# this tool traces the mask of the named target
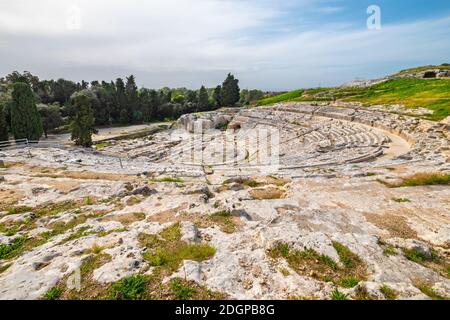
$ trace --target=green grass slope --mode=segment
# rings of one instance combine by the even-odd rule
[[[260,106],[269,105],[281,102],[293,101],[292,100],[301,96],[304,90],[296,90],[294,91],[293,91],[282,94],[267,98],[262,99],[258,101],[257,100],[257,105]]]
[[[433,111],[433,115],[423,116],[426,118],[439,121],[450,115],[450,79],[427,79],[405,78],[391,80],[366,88],[327,88],[300,90],[293,91],[285,94],[258,101],[257,105],[265,105],[288,101],[335,101],[360,102],[367,106],[371,105],[382,104],[386,105],[401,104],[408,108],[414,108],[421,107],[429,109]]]

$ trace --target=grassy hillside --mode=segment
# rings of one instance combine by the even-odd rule
[[[432,115],[425,117],[434,120],[440,120],[450,115],[450,79],[399,79],[391,80],[366,88],[327,88],[303,90],[298,90],[288,93],[259,101],[257,105],[264,105],[286,101],[356,101],[361,102],[365,105],[369,105],[382,104],[386,105],[393,104],[402,104],[408,108],[422,107],[435,111]]]
[[[304,90],[297,90],[293,91],[282,94],[267,98],[257,101],[257,105],[259,106],[268,105],[274,104],[280,102],[292,101],[292,100],[301,96]]]

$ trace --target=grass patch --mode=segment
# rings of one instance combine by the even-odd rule
[[[397,255],[397,251],[396,251],[395,247],[391,246],[393,245],[389,245],[384,248],[383,253],[386,256],[390,256]]]
[[[111,291],[111,284],[101,284],[93,280],[93,272],[111,260],[111,256],[106,254],[90,255],[84,260],[80,268],[79,273],[81,280],[79,290],[68,288],[67,285],[68,275],[64,278],[54,287],[61,291],[57,299],[68,300],[83,300],[104,299],[108,299]]]
[[[274,104],[276,103],[290,101],[295,99],[299,97],[303,94],[304,90],[296,90],[289,92],[285,93],[271,97],[263,99],[260,100],[256,102],[257,106],[261,106]]]
[[[170,281],[169,286],[169,294],[168,298],[172,300],[223,300],[225,296],[223,294],[211,291],[202,286],[200,286],[194,282],[185,280],[180,278],[175,278]]]
[[[140,275],[140,274],[125,278],[114,284],[111,287],[108,291],[107,299],[114,300],[213,300],[221,300],[225,297],[223,294],[210,291],[210,290],[191,281],[191,282],[178,278],[171,279],[168,283],[162,284],[163,276],[160,272],[150,276]]]
[[[1,266],[0,267],[0,274],[6,271],[12,264],[5,264]]]
[[[92,234],[92,233],[88,231],[91,227],[87,226],[83,226],[71,234],[67,237],[62,240],[59,244],[59,245],[84,237],[89,235]]]
[[[204,244],[189,244],[181,240],[181,232],[179,223],[177,223],[160,232],[158,235],[152,235],[140,234],[139,237],[140,244],[148,249],[144,254],[144,258],[149,262],[151,266],[158,267],[166,271],[171,272],[178,270],[183,260],[203,261],[211,258],[215,254],[216,250],[211,246]]]
[[[222,231],[226,233],[232,233],[236,231],[236,225],[233,220],[233,218],[229,210],[223,210],[214,213],[205,219],[212,221],[210,222],[214,224],[218,225],[221,230]]]
[[[87,206],[94,205],[96,202],[94,198],[93,200],[93,198],[89,196],[85,198],[85,205],[89,205]]]
[[[58,300],[62,293],[62,289],[58,287],[55,287],[51,289],[43,296],[44,301],[45,300]]]
[[[355,254],[348,248],[340,243],[335,241],[332,242],[334,248],[337,252],[340,258],[340,260],[344,265],[346,267],[351,268],[355,267],[360,264],[361,264],[361,261],[359,257]]]
[[[423,253],[417,249],[415,248],[411,249],[403,249],[405,257],[409,260],[417,263],[421,264],[427,261],[432,261],[434,260],[433,256],[431,257],[428,256]]]
[[[430,268],[441,274],[441,275],[445,277],[450,278],[450,264],[446,258],[440,256],[435,250],[431,250],[431,254],[427,255],[420,251],[416,248],[410,249],[405,249],[404,247],[403,252],[407,259],[428,268]]]
[[[0,233],[2,233],[9,237],[14,235],[22,229],[24,228],[28,228],[31,224],[31,219],[27,219],[23,221],[15,221],[12,223],[7,224],[3,223],[0,223]]]
[[[78,205],[74,202],[69,201],[61,203],[44,205],[38,207],[34,209],[32,208],[26,209],[22,209],[14,212],[33,212],[33,216],[22,221],[16,221],[11,225],[7,226],[4,224],[0,224],[0,232],[8,236],[12,236],[19,231],[25,231],[30,230],[34,228],[34,222],[40,218],[44,216],[54,216],[58,214],[78,207]],[[60,234],[87,220],[85,216],[79,216],[69,223],[68,224],[60,223],[53,224],[50,228],[54,230],[45,234],[50,237],[51,234],[54,234],[52,236]]]
[[[184,284],[180,278],[176,278],[171,280],[170,285],[172,291],[177,301],[178,300],[189,300],[195,293],[195,289],[189,286]]]
[[[101,246],[100,246],[96,243],[95,242],[89,251],[90,252],[94,254],[100,254],[105,248]]]
[[[180,178],[168,177],[164,177],[164,178],[149,180],[149,182],[158,183],[184,183],[184,180]]]
[[[333,245],[337,251],[341,262],[344,265],[341,267],[329,256],[319,254],[315,250],[311,249],[300,250],[292,249],[287,243],[279,243],[273,247],[268,251],[268,255],[274,259],[283,258],[287,261],[290,267],[298,273],[306,276],[310,276],[318,280],[328,282],[332,282],[337,285],[344,287],[354,287],[361,281],[366,279],[366,267],[356,254],[352,253],[348,248],[337,242],[333,242]]]
[[[0,259],[12,259],[22,254],[23,252],[28,251],[43,244],[48,241],[42,237],[31,238],[24,236],[14,238],[11,243],[7,244],[0,244]]]
[[[419,173],[408,177],[403,178],[401,184],[397,187],[410,187],[430,185],[450,185],[450,174],[438,173]]]
[[[419,173],[402,178],[400,182],[396,183],[390,183],[384,180],[376,180],[385,185],[390,188],[408,187],[412,187],[432,185],[450,185],[450,174],[438,173]]]
[[[8,259],[15,256],[20,250],[23,246],[27,238],[23,236],[19,237],[14,238],[11,243],[7,244],[0,244],[0,259]]]
[[[359,279],[352,277],[346,277],[341,279],[336,283],[340,286],[344,288],[352,288],[356,286],[357,286],[360,281]]]
[[[99,150],[99,149],[103,149],[112,145],[112,142],[108,141],[104,142],[103,142],[95,144],[94,147]]]
[[[398,203],[410,203],[411,201],[410,199],[406,198],[393,198],[392,200]]]
[[[208,215],[209,214],[201,215],[196,215],[193,221],[192,216],[186,213],[181,213],[181,219],[184,221],[191,221],[198,227],[202,228],[217,227],[223,232],[229,234],[234,233],[237,229],[239,225],[239,218],[232,215],[230,211],[226,210],[221,210]]]
[[[135,275],[123,279],[116,283],[112,285],[112,297],[117,300],[141,300],[145,298],[147,282],[148,282],[148,278],[142,275]]]
[[[341,292],[337,289],[336,289],[332,292],[331,296],[331,300],[349,300],[349,298],[347,294]]]
[[[23,213],[30,212],[34,209],[28,206],[14,206],[12,207],[8,207],[1,210],[8,212],[6,213],[9,215],[21,214]]]
[[[80,204],[74,201],[63,201],[65,202],[57,203],[45,204],[36,208],[33,211],[37,217],[48,216],[54,216],[67,211],[75,209],[80,207]]]
[[[397,299],[397,295],[396,291],[391,288],[390,287],[386,285],[382,285],[380,288],[380,292],[384,295],[385,299],[390,300],[395,300]]]
[[[413,283],[415,287],[419,289],[421,292],[429,297],[434,300],[448,300],[448,298],[441,295],[435,290],[431,287],[433,286],[423,281],[416,281]]]

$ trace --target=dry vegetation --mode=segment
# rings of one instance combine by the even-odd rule
[[[413,175],[402,177],[399,182],[393,183],[388,182],[383,180],[377,180],[380,182],[391,188],[408,187],[424,186],[433,185],[450,185],[450,174],[431,172],[433,173],[417,173]]]
[[[333,242],[333,246],[338,253],[342,266],[339,266],[333,259],[328,256],[319,254],[314,249],[297,250],[284,243],[279,243],[268,251],[269,256],[275,259],[282,258],[286,259],[290,267],[298,273],[306,276],[310,276],[321,281],[332,282],[342,287],[349,288],[355,287],[359,282],[366,279],[367,275],[366,266],[358,256],[352,252],[345,246],[337,242]]]

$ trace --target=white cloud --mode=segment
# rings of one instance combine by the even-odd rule
[[[150,1],[86,0],[61,1],[55,0],[2,0],[0,11],[0,74],[16,70],[29,70],[43,77],[62,77],[80,79],[108,79],[134,72],[141,84],[151,87],[159,87],[164,85],[197,87],[202,84],[215,85],[229,71],[237,73],[243,87],[259,87],[265,89],[286,89],[323,84],[334,84],[351,79],[356,76],[375,76],[382,71],[420,62],[438,62],[448,56],[450,45],[445,39],[450,35],[450,18],[384,26],[381,31],[369,31],[365,27],[339,23],[326,23],[304,33],[283,23],[286,17],[302,7],[335,12],[341,8],[320,6],[322,0],[286,1],[281,3],[265,0],[154,0]],[[73,6],[79,6],[81,15],[80,30],[67,29],[68,9]],[[300,12],[297,17],[299,26],[304,23]]]
[[[343,7],[333,6],[325,6],[323,7],[319,7],[315,10],[318,12],[326,14],[330,14],[339,12],[345,9]]]

